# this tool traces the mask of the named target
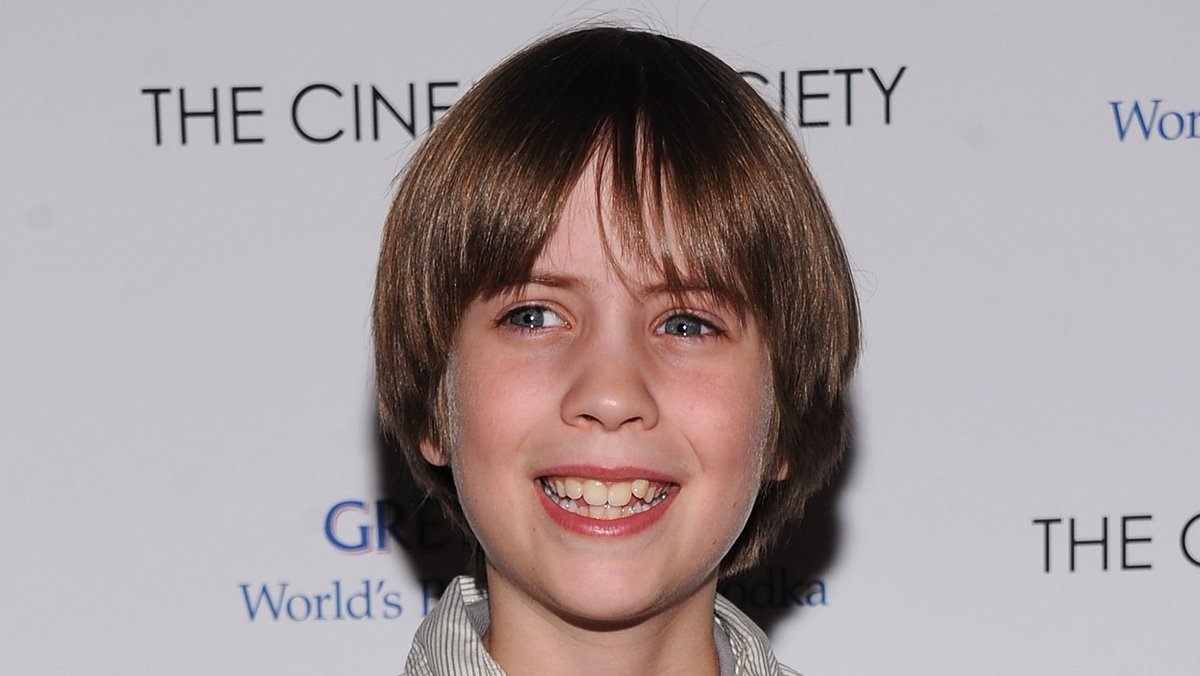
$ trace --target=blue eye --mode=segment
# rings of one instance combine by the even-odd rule
[[[695,315],[687,313],[680,313],[670,317],[658,327],[657,333],[679,337],[695,337],[703,335],[710,335],[718,333],[716,329],[710,322],[706,321]]]
[[[542,306],[523,306],[506,313],[502,319],[502,323],[506,325],[529,330],[553,327],[564,326],[565,322],[559,315],[549,308]]]

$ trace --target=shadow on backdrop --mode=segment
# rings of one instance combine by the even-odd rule
[[[791,615],[804,609],[828,605],[830,593],[822,576],[836,561],[841,542],[840,499],[853,468],[855,449],[851,433],[851,442],[845,453],[840,469],[825,488],[809,499],[803,520],[784,531],[780,539],[760,564],[749,571],[722,581],[717,588],[719,592],[737,605],[769,635],[777,624]]]
[[[422,491],[413,483],[401,450],[383,435],[377,415],[372,418],[375,431],[375,454],[379,495],[391,507],[390,530],[424,590],[440,596],[441,591],[455,576],[471,572],[470,552],[465,541],[432,500],[425,500]]]

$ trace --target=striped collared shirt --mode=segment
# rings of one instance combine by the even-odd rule
[[[482,637],[489,623],[486,592],[478,587],[472,577],[460,576],[451,582],[438,604],[417,630],[403,676],[504,676],[505,672],[492,658],[483,646]],[[714,617],[714,637],[717,645],[721,676],[800,676],[794,671],[778,663],[771,649],[766,635],[745,615],[726,599],[717,595]]]

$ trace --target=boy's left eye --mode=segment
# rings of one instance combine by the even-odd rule
[[[693,314],[687,313],[674,314],[664,321],[657,329],[657,333],[679,337],[695,337],[703,335],[712,335],[718,333],[716,327],[711,323]]]

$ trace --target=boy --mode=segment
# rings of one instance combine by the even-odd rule
[[[478,576],[456,579],[417,633],[406,674],[792,674],[777,664],[763,633],[716,592],[718,577],[749,568],[826,479],[846,444],[845,389],[858,352],[857,307],[846,259],[824,201],[784,123],[731,68],[697,46],[659,35],[605,26],[550,37],[512,56],[481,80],[438,123],[406,169],[386,223],[373,308],[381,423],[403,451],[414,478],[476,544]]]

